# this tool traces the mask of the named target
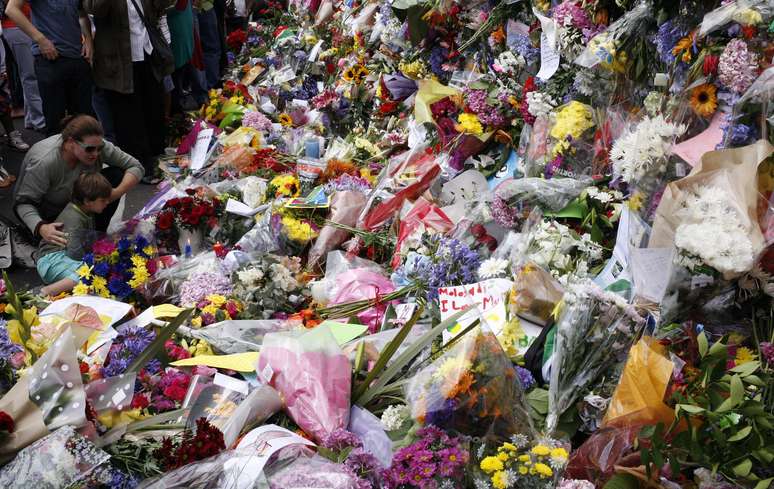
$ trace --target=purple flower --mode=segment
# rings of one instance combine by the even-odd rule
[[[439,44],[435,44],[432,49],[430,54],[429,61],[430,67],[432,72],[437,76],[442,77],[446,75],[446,73],[443,68],[443,64],[447,59],[449,53],[447,49],[443,47]]]
[[[586,30],[590,32],[593,25],[585,11],[576,0],[566,0],[555,7],[552,12],[552,17],[560,26],[573,27],[582,31]]]
[[[217,294],[226,296],[231,294],[232,290],[232,285],[227,275],[213,272],[200,272],[191,276],[181,287],[179,300],[180,304],[185,306],[198,303],[209,295]]]
[[[774,365],[774,345],[770,342],[762,342],[760,345],[760,351],[763,359],[770,365]]]
[[[531,372],[527,369],[519,366],[516,366],[515,368],[517,372],[520,384],[523,391],[527,391],[533,387],[536,383],[535,379]]]
[[[407,259],[414,261],[403,266],[407,268],[406,274],[407,278],[420,284],[426,292],[428,300],[434,300],[438,295],[437,288],[452,285],[460,285],[475,282],[480,261],[478,253],[459,240],[436,235],[427,239],[426,245],[430,251],[430,256],[416,255]]]
[[[334,180],[330,181],[324,186],[324,190],[327,195],[330,195],[338,191],[355,191],[367,194],[371,191],[371,186],[369,182],[363,178],[347,174],[343,174]]]
[[[139,327],[131,327],[119,328],[119,334],[115,339],[111,347],[104,367],[101,370],[103,377],[107,378],[116,376],[125,372],[131,362],[138,356],[152,343],[156,336],[155,332]],[[156,364],[148,366],[152,368],[156,367]]]
[[[354,447],[362,447],[362,442],[356,434],[344,429],[337,429],[326,435],[321,441],[321,446],[328,449],[336,451],[341,451],[347,448]]]
[[[525,35],[517,35],[512,38],[509,38],[509,47],[525,59],[527,65],[530,65],[538,61],[540,54],[540,49],[534,46],[533,45],[531,39]]]
[[[663,23],[659,28],[655,39],[657,51],[662,62],[669,64],[674,63],[676,59],[672,52],[673,48],[677,43],[681,39],[689,32],[672,18]]]

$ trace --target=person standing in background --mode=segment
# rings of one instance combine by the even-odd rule
[[[221,50],[220,31],[218,27],[218,20],[214,6],[214,0],[194,0],[194,7],[197,12],[199,27],[199,35],[202,48],[206,79],[206,84],[205,88],[208,90],[216,87],[220,81],[220,64]]]
[[[171,45],[175,61],[175,71],[173,75],[174,89],[172,93],[172,111],[175,113],[186,110],[194,110],[206,101],[207,94],[205,88],[200,86],[197,70],[192,63],[194,57],[195,43],[193,9],[190,0],[177,0],[173,8],[169,9],[167,13],[167,22],[171,35]],[[191,97],[186,97],[186,90],[190,93]]]
[[[6,15],[33,40],[34,65],[46,124],[46,134],[52,135],[58,132],[60,124],[66,114],[93,114],[92,101],[92,90],[93,86],[90,65],[93,51],[91,27],[91,22],[81,7],[81,0],[28,0],[31,11],[31,21],[23,13],[24,0],[9,0],[6,9]]]
[[[22,86],[25,113],[24,120],[24,128],[44,132],[46,127],[34,64],[33,47],[33,40],[18,27],[14,21],[3,15],[2,24],[3,35],[12,53],[17,65]],[[26,18],[30,19],[30,7],[29,2],[25,1],[22,7],[22,12]]]
[[[86,12],[94,16],[96,26],[95,35],[94,77],[96,85],[104,91],[110,111],[114,116],[113,123],[118,145],[143,164],[145,171],[144,183],[155,183],[156,157],[163,153],[165,144],[164,105],[164,88],[162,81],[155,77],[150,59],[153,49],[145,23],[152,26],[157,25],[162,14],[172,4],[174,0],[83,0],[83,6]]]

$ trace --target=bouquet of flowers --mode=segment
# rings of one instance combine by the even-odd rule
[[[233,293],[245,304],[246,315],[252,318],[268,319],[280,313],[293,313],[303,308],[309,297],[309,292],[302,280],[301,260],[297,257],[289,257],[266,254],[233,274],[237,278]]]
[[[592,275],[594,270],[602,267],[605,249],[594,241],[589,233],[579,234],[569,227],[554,220],[540,221],[531,232],[531,241],[526,253],[529,260],[544,268],[563,285],[567,285],[570,281]]]
[[[244,307],[240,301],[234,299],[230,299],[222,295],[212,294],[196,304],[199,314],[191,320],[191,324],[197,328],[226,320],[238,319]]]
[[[319,441],[336,429],[346,427],[349,421],[351,378],[351,367],[349,359],[341,350],[328,327],[321,325],[311,330],[270,333],[265,336],[257,367],[257,371],[267,383],[279,391],[285,399],[285,410],[301,429]]]
[[[569,454],[566,448],[554,440],[545,440],[529,446],[526,436],[515,435],[511,441],[501,444],[497,449],[496,454],[487,456],[481,459],[479,467],[485,476],[477,476],[476,487],[491,489],[549,489],[555,487],[556,482],[567,463]]]
[[[394,454],[391,466],[382,472],[384,487],[392,489],[406,489],[414,487],[462,487],[461,483],[464,477],[464,469],[468,462],[470,455],[461,437],[451,437],[435,426],[427,426],[420,429],[416,432],[417,441],[399,450]]]
[[[483,437],[494,440],[505,439],[515,433],[532,433],[532,424],[529,416],[518,376],[495,335],[477,328],[466,335],[441,356],[411,379],[406,387],[406,399],[412,410],[412,417],[423,425],[434,425],[445,430],[470,436]]]
[[[605,379],[617,381],[616,368],[622,365],[631,346],[645,326],[645,319],[639,315],[633,306],[629,305],[619,296],[602,290],[590,281],[583,281],[570,286],[565,293],[561,315],[557,321],[554,351],[551,367],[549,391],[549,411],[546,423],[548,434],[556,432],[560,417],[576,402],[592,391],[599,388]]]
[[[592,157],[594,132],[590,130],[595,126],[594,115],[592,108],[578,101],[573,101],[557,109],[552,115],[552,123],[549,132],[550,142],[543,173],[546,178],[559,177],[577,178],[581,176],[590,176],[592,169],[590,165]]]
[[[193,245],[194,251],[198,251],[200,243],[190,243],[191,240],[201,240],[202,233],[210,233],[219,226],[219,218],[224,212],[224,203],[217,197],[208,198],[198,195],[196,189],[188,188],[185,197],[168,199],[156,218],[156,235],[161,241],[166,243],[168,247],[173,248],[172,242],[180,238],[184,230],[193,235],[188,236],[189,243]],[[184,246],[178,243],[179,251],[183,252]]]
[[[156,252],[155,247],[151,246],[146,238],[140,235],[133,238],[124,237],[115,241],[106,238],[98,241],[93,244],[91,253],[87,253],[83,259],[84,264],[78,270],[80,281],[73,290],[73,295],[95,295],[127,302],[140,302],[143,298],[141,294],[145,285],[149,283],[156,271],[156,263],[152,258]]]

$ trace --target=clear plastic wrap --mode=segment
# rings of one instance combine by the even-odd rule
[[[370,332],[375,332],[380,324],[388,304],[380,302],[379,298],[394,291],[395,287],[390,279],[378,273],[365,269],[353,269],[338,275],[336,279],[338,286],[336,294],[329,305],[341,304],[363,300],[377,299],[377,305],[357,314],[358,319],[364,324],[369,326]]]
[[[393,453],[391,440],[386,433],[380,418],[377,417],[369,411],[358,406],[351,406],[349,430],[354,433],[362,440],[364,450],[374,456],[384,468],[388,468],[391,462]]]
[[[494,334],[478,326],[463,337],[449,349],[409,380],[406,387],[405,398],[414,419],[424,425],[434,425],[450,433],[484,438],[492,442],[507,441],[512,435],[521,434],[531,438],[535,435],[522,389],[517,374]]]
[[[601,64],[605,68],[617,70],[624,67],[620,66],[626,58],[617,56],[624,52],[630,39],[634,39],[642,35],[650,22],[654,21],[652,1],[648,0],[642,0],[613,23],[605,30],[592,38],[581,53],[573,62],[586,68],[591,68]]]
[[[264,336],[269,333],[291,329],[295,325],[291,322],[280,320],[226,320],[198,329],[181,326],[177,332],[183,335],[207,341],[212,348],[224,354],[234,354],[260,350]]]
[[[257,367],[258,375],[280,392],[284,399],[286,412],[304,431],[318,440],[336,429],[345,428],[349,420],[351,380],[351,364],[338,345],[328,326],[321,325],[313,330],[272,333],[265,335]]]
[[[551,179],[547,180],[542,178],[529,177],[527,178],[515,179],[504,182],[496,189],[495,193],[498,198],[510,202],[518,208],[527,210],[536,206],[548,211],[559,211],[580,195],[582,191],[593,183],[590,178],[570,179],[572,178]]]
[[[514,275],[514,284],[509,299],[509,308],[512,314],[517,315],[531,322],[544,326],[550,322],[553,311],[564,295],[564,288],[545,270],[531,263],[527,263]]]
[[[33,487],[39,489],[64,489],[72,487],[88,487],[87,483],[96,470],[110,459],[109,455],[78,434],[72,426],[64,426],[23,449],[13,461],[0,470],[0,487],[8,489],[27,489]]]
[[[300,457],[289,464],[275,471],[270,471],[268,475],[269,489],[359,489],[358,479],[353,472],[341,464],[338,464],[316,455],[311,457]]]
[[[334,194],[331,198],[329,220],[335,223],[351,227],[355,226],[359,214],[366,202],[366,197],[359,191],[341,191]],[[321,230],[308,254],[308,267],[313,270],[322,267],[324,260],[328,253],[346,241],[350,233],[345,230],[326,223]]]
[[[763,20],[771,17],[774,12],[774,6],[770,1],[762,0],[737,0],[729,2],[725,2],[719,7],[705,15],[699,28],[699,37],[703,37],[710,33],[723,27],[730,22],[737,22],[748,10],[753,9],[760,14]]]
[[[257,222],[250,231],[248,231],[237,243],[235,246],[246,252],[268,253],[278,250],[280,246],[279,238],[272,225],[272,213],[270,209],[261,216],[257,218]]]
[[[550,435],[556,434],[561,416],[572,406],[600,385],[603,379],[609,379],[616,367],[623,364],[630,347],[643,329],[646,322],[635,309],[618,296],[602,290],[590,281],[582,281],[569,287],[565,293],[561,315],[557,321],[554,348],[550,361],[549,405],[545,431]]]

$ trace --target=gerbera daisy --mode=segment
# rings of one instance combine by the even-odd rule
[[[287,113],[283,113],[279,115],[278,120],[281,125],[285,127],[289,127],[293,125],[293,121],[292,117],[288,114]]]
[[[754,361],[756,359],[756,355],[747,347],[741,347],[737,349],[735,359],[735,363],[737,366]]]
[[[703,84],[696,87],[691,91],[690,104],[695,113],[701,116],[706,117],[710,116],[715,113],[717,106],[717,88],[712,84]]]

